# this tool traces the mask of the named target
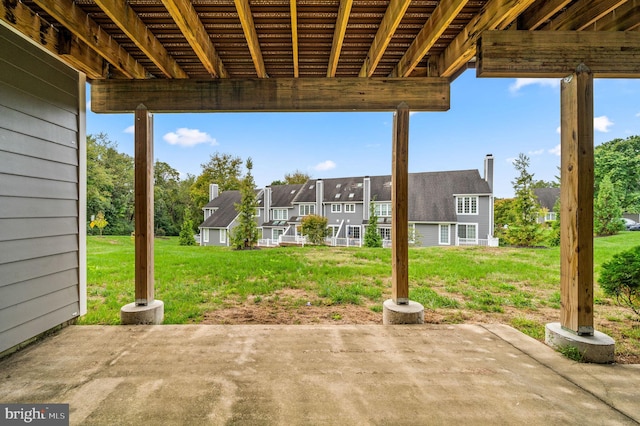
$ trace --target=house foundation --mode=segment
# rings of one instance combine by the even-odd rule
[[[162,324],[164,317],[164,303],[159,300],[155,300],[147,305],[138,305],[135,303],[130,303],[122,307],[120,312],[121,322],[122,325],[137,325],[150,324],[157,325]]]
[[[545,331],[545,343],[551,347],[557,350],[568,347],[575,347],[580,353],[582,362],[605,364],[614,362],[615,343],[613,339],[607,335],[601,332],[595,331],[593,335],[579,335],[561,326],[559,322],[546,324]]]
[[[392,299],[386,299],[383,304],[383,324],[386,325],[409,324],[424,324],[424,307],[419,303],[413,301],[409,301],[408,304],[398,304]]]

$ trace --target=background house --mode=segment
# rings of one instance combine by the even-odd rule
[[[540,215],[538,222],[542,223],[556,220],[556,212],[554,211],[554,207],[560,196],[560,188],[535,188],[533,191],[537,199],[539,205],[541,209],[544,213]]]
[[[369,220],[370,203],[374,204],[375,213],[378,218],[377,227],[385,245],[389,245],[391,240],[391,175],[321,179],[309,179],[305,184],[269,186],[258,192],[259,206],[256,222],[263,233],[258,245],[273,246],[282,243],[303,243],[304,237],[298,232],[303,216],[315,214],[327,217],[329,232],[327,244],[342,246],[359,246],[363,244],[364,233]],[[493,157],[489,154],[485,159],[485,172],[483,177],[475,170],[409,173],[409,227],[410,242],[418,246],[451,245],[498,245],[493,236]],[[205,221],[200,225],[202,245],[228,245],[228,234],[235,225],[238,215],[233,204],[240,202],[239,191],[227,191],[218,196],[217,185],[211,185],[211,200],[204,208]]]

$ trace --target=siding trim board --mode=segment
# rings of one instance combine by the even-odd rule
[[[0,353],[73,319],[86,311],[86,202],[84,194],[86,190],[85,78],[31,42],[16,34],[0,21],[0,148]]]

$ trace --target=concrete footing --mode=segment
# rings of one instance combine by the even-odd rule
[[[582,355],[582,361],[585,362],[605,364],[614,362],[615,343],[613,339],[607,335],[601,332],[595,331],[593,336],[581,336],[574,333],[561,327],[560,323],[548,323],[545,328],[545,343],[555,349],[560,349],[571,346],[577,348]]]
[[[162,324],[164,316],[164,303],[159,300],[154,300],[153,302],[147,305],[136,305],[136,303],[131,303],[122,307],[120,312],[121,322],[122,325],[140,324]]]
[[[397,304],[391,299],[386,299],[383,304],[383,325],[406,324],[424,324],[424,307],[419,303],[411,301],[407,304]]]

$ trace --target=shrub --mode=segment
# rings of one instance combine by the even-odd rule
[[[312,244],[324,244],[324,239],[328,234],[328,230],[327,228],[328,218],[316,215],[308,215],[304,216],[301,222],[301,233],[307,237],[308,241]]]
[[[611,260],[603,264],[599,279],[599,283],[605,294],[615,297],[619,304],[630,308],[636,315],[640,316],[640,245],[629,250],[615,254]]]
[[[195,245],[195,241],[193,233],[193,224],[191,220],[185,217],[179,236],[179,245],[188,246]]]

